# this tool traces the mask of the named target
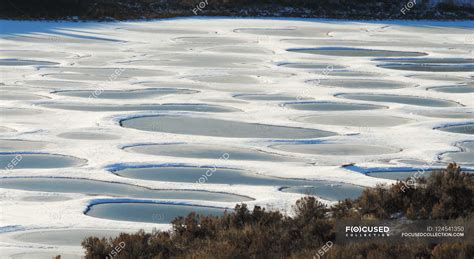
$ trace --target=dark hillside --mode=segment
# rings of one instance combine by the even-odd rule
[[[241,16],[284,17],[358,19],[468,19],[474,18],[474,10],[471,6],[454,5],[452,0],[445,3],[434,5],[427,3],[430,1],[418,1],[358,0],[276,0],[272,1],[268,0],[160,0],[121,0],[117,1],[109,0],[2,0],[0,7],[0,18],[15,19],[50,19],[85,20],[89,19],[100,20],[111,20],[164,18],[168,17],[201,15],[210,16]]]

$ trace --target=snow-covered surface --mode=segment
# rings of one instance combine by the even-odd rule
[[[474,99],[472,94],[451,94],[425,90],[430,87],[455,84],[450,77],[472,84],[472,72],[417,72],[379,68],[372,57],[339,57],[287,52],[288,48],[309,47],[287,39],[308,39],[338,42],[335,46],[401,51],[426,52],[428,58],[441,57],[472,58],[472,22],[400,22],[392,21],[362,22],[307,19],[267,19],[184,18],[141,22],[92,23],[0,21],[0,59],[14,59],[56,62],[60,65],[0,66],[2,94],[19,98],[1,98],[0,138],[47,142],[45,149],[20,151],[67,155],[88,160],[85,165],[73,168],[0,170],[0,177],[33,177],[37,176],[83,178],[133,184],[158,189],[195,189],[239,194],[255,198],[247,204],[291,211],[291,206],[301,195],[281,192],[275,187],[212,184],[160,182],[123,178],[109,172],[107,168],[112,165],[181,164],[245,169],[269,176],[335,181],[365,186],[392,182],[342,168],[344,164],[354,163],[363,168],[412,167],[395,161],[414,160],[430,165],[441,153],[458,150],[455,143],[474,139],[471,135],[450,133],[433,129],[445,125],[468,123],[474,119],[453,119],[420,116],[419,112],[435,110],[473,112]],[[15,239],[16,235],[30,231],[60,229],[64,230],[83,229],[129,231],[159,229],[168,229],[168,225],[107,220],[86,216],[84,212],[88,206],[112,198],[70,194],[0,189],[1,204],[0,225],[0,256],[4,258],[20,253],[57,251],[67,254],[81,254],[80,246],[48,245],[22,242]],[[354,155],[336,156],[309,155],[280,151],[269,147],[277,143],[320,143],[307,141],[268,139],[229,138],[150,132],[119,127],[120,119],[153,114],[180,114],[254,123],[311,128],[334,132],[338,135],[321,139],[324,143],[355,144],[393,147],[403,151],[396,153],[361,156]],[[231,159],[203,159],[147,155],[125,151],[121,147],[140,144],[177,142],[229,146],[254,149],[295,157],[302,161],[316,161],[312,163],[296,162],[236,161]],[[46,96],[48,103],[75,103],[87,105],[109,104],[192,103],[214,104],[239,109],[244,112],[216,113],[173,112],[135,112],[131,111],[101,112],[75,111],[47,108],[39,105]],[[355,89],[309,84],[307,80],[345,78],[321,71],[276,66],[288,62],[317,63],[344,67],[348,70],[376,74],[372,79],[404,82],[410,87],[393,89]],[[244,101],[233,98],[235,94],[256,93],[278,93],[324,101],[385,105],[387,109],[360,111],[313,112],[286,108],[283,101]],[[410,123],[389,127],[361,127],[318,125],[297,122],[294,118],[315,114],[358,114],[396,116],[410,119]],[[441,108],[352,100],[334,97],[340,93],[374,93],[407,95],[451,100],[464,105],[459,107]],[[131,90],[157,87],[173,87],[200,91],[195,94],[173,94],[150,98],[128,99],[100,99],[102,90]],[[62,139],[59,134],[80,131],[113,135],[103,140]],[[234,203],[202,201],[159,200],[172,203],[224,207],[234,207]],[[58,90],[88,90],[94,96],[90,99],[55,94]],[[282,29],[275,35],[235,32],[238,28]],[[62,197],[53,201],[31,202],[22,199],[29,196]],[[420,79],[417,75],[447,75],[445,80]],[[357,42],[358,46],[347,45],[344,41]],[[216,75],[216,83],[205,79]],[[93,71],[74,68],[93,67]],[[39,95],[38,99],[31,100],[31,94]]]

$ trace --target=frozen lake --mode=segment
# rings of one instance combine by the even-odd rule
[[[474,115],[473,81],[474,71],[472,25],[467,22],[360,22],[307,19],[261,19],[182,18],[150,21],[94,23],[0,21],[0,254],[15,258],[49,258],[60,253],[69,259],[82,254],[80,240],[87,235],[116,235],[120,232],[169,228],[169,220],[193,211],[209,215],[220,215],[241,202],[291,212],[291,204],[304,195],[313,195],[328,204],[359,195],[363,188],[412,176],[421,168],[430,172],[453,161],[472,171],[474,167],[473,143]]]

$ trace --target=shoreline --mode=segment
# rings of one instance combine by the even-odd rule
[[[339,18],[318,18],[320,17],[307,18],[284,16],[286,17],[278,16],[270,16],[266,17],[252,16],[196,16],[190,15],[188,16],[181,16],[157,18],[142,18],[117,20],[83,19],[21,19],[0,17],[0,21],[9,22],[32,22],[71,23],[101,23],[132,22],[153,22],[162,21],[185,20],[189,19],[202,20],[227,19],[231,20],[235,19],[258,20],[267,20],[290,21],[325,22],[329,23],[334,22],[348,22],[379,23],[402,25],[406,24],[424,26],[434,26],[441,25],[449,27],[452,23],[454,27],[456,25],[465,28],[474,28],[474,24],[472,19],[361,19]]]

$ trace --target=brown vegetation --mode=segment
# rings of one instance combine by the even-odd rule
[[[113,239],[99,239],[91,236],[81,243],[86,250],[86,258],[93,259],[106,257],[114,247],[123,242],[127,245],[115,258],[119,259],[126,258],[312,258],[317,255],[317,251],[329,241],[335,242],[335,221],[342,218],[359,219],[365,218],[388,219],[395,217],[407,217],[419,219],[445,219],[472,218],[474,207],[474,175],[460,172],[459,167],[451,166],[445,170],[433,173],[428,177],[419,180],[419,187],[401,193],[399,183],[391,186],[381,186],[366,190],[358,199],[341,201],[335,206],[328,208],[313,197],[304,197],[296,202],[293,217],[286,216],[278,211],[269,211],[257,206],[251,212],[245,204],[236,206],[234,211],[219,217],[210,216],[206,217],[192,213],[185,217],[176,218],[172,223],[172,230],[166,232],[156,231],[152,233],[139,232],[135,234],[123,234]],[[356,243],[343,246],[336,244],[325,253],[324,258],[458,258],[472,258],[474,254],[474,243],[410,244],[382,244]]]

